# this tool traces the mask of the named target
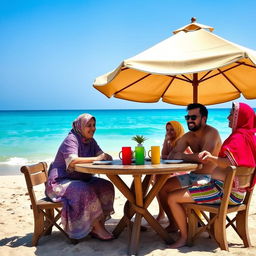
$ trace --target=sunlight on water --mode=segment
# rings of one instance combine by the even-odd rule
[[[135,147],[136,143],[130,139],[135,135],[143,135],[149,139],[143,144],[148,151],[151,145],[162,145],[165,133],[165,123],[171,120],[176,120],[181,122],[187,132],[186,122],[183,117],[186,113],[185,109],[139,110],[95,110],[39,111],[0,111],[0,164],[11,165],[21,165],[41,161],[45,161],[49,162],[53,160],[60,144],[71,129],[71,125],[74,119],[79,115],[83,113],[90,113],[96,117],[96,129],[95,138],[103,150],[110,153],[116,157],[122,146],[128,146]],[[209,109],[209,115],[207,123],[218,129],[223,140],[229,135],[231,131],[228,127],[227,117],[229,113],[229,109]]]

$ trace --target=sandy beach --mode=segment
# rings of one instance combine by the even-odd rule
[[[37,255],[41,256],[46,255],[95,255],[125,256],[127,251],[128,232],[124,231],[119,238],[109,242],[102,242],[88,237],[83,240],[77,245],[72,245],[58,230],[54,230],[52,235],[41,238],[37,247],[31,247],[31,241],[33,230],[33,215],[30,206],[30,202],[26,189],[24,177],[21,175],[14,175],[10,176],[1,176],[0,195],[0,255],[7,256]],[[138,255],[158,256],[177,255],[183,255],[184,253],[188,256],[200,255],[209,256],[214,254],[221,255],[241,255],[256,256],[256,198],[254,194],[250,210],[249,221],[249,227],[251,240],[253,248],[243,248],[242,242],[232,229],[229,228],[227,233],[230,248],[230,252],[221,251],[213,240],[203,236],[198,239],[193,247],[184,247],[180,249],[169,249],[155,232],[150,228],[145,232],[141,233],[140,246]],[[125,200],[121,194],[116,188],[115,203],[115,213],[107,223],[107,229],[112,231],[122,215],[122,211]],[[158,210],[156,202],[154,200],[150,207],[150,212],[156,216]],[[43,188],[38,186],[38,193],[42,192]],[[127,176],[127,184],[131,183]]]

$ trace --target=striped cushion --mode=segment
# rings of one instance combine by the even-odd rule
[[[204,203],[209,204],[220,204],[223,196],[223,182],[221,181],[212,179],[211,182],[205,185],[199,186],[193,186],[189,188],[188,189],[190,193],[190,194],[195,201],[196,202],[200,204]],[[241,204],[244,198],[245,192],[236,191],[232,191],[230,197],[229,201],[229,205],[232,205]]]

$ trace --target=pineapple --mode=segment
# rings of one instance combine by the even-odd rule
[[[137,136],[133,136],[132,139],[133,140],[137,142],[139,144],[136,146],[142,146],[142,143],[148,139],[142,135],[135,135]]]

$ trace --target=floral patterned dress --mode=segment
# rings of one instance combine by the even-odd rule
[[[89,142],[84,141],[82,136],[72,129],[61,145],[58,151],[54,161],[51,165],[49,171],[49,175],[46,187],[46,195],[51,198],[53,202],[63,202],[63,207],[61,219],[64,229],[71,239],[80,239],[86,236],[92,229],[93,223],[97,220],[101,220],[106,221],[114,211],[113,207],[114,195],[114,188],[111,182],[101,178],[95,177],[90,174],[82,173],[66,169],[73,157],[93,157],[101,150],[96,141],[92,138]]]

